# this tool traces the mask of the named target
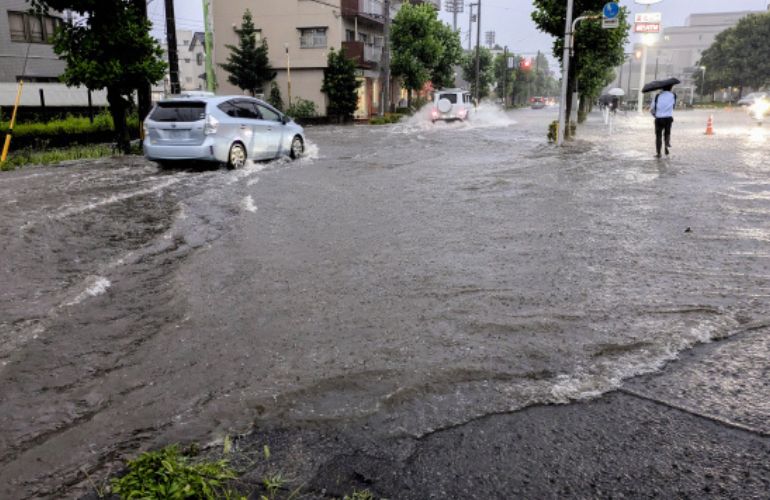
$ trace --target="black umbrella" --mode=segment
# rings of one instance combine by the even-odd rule
[[[599,102],[606,105],[611,103],[614,96],[608,94],[604,94],[599,97]]]
[[[656,80],[646,84],[641,91],[645,93],[658,90],[681,83],[680,79],[674,78],[669,78],[662,80]]]

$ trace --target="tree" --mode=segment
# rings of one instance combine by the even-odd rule
[[[82,19],[78,23],[60,25],[54,36],[54,52],[68,64],[61,78],[69,86],[84,86],[91,90],[106,89],[109,106],[113,120],[118,148],[125,153],[130,151],[129,133],[126,122],[126,117],[134,90],[148,83],[155,83],[163,78],[166,65],[161,59],[162,51],[157,41],[150,36],[151,25],[129,0],[29,0],[36,10],[44,12],[49,9],[75,11]]]
[[[479,81],[480,88],[478,94],[479,98],[482,99],[489,95],[489,91],[494,79],[494,72],[492,55],[490,50],[484,47],[479,47],[479,72],[480,76]],[[476,59],[475,50],[464,56],[462,63],[463,78],[471,84],[471,91],[474,96],[476,95]]]
[[[329,51],[327,59],[327,66],[324,70],[324,77],[321,90],[328,96],[327,115],[335,117],[341,121],[351,119],[357,107],[358,101],[358,95],[357,90],[360,84],[356,76],[356,65],[354,61],[346,56],[344,51],[335,51],[332,47]]]
[[[461,61],[463,52],[459,33],[453,30],[449,25],[438,22],[436,29],[436,35],[439,40],[443,50],[438,61],[432,69],[430,78],[434,87],[438,88],[445,87],[454,87],[455,83],[455,65]]]
[[[614,29],[602,29],[599,20],[587,20],[578,24],[575,35],[574,54],[568,77],[568,89],[575,89],[577,81],[583,103],[590,103],[598,93],[610,74],[611,69],[623,63],[624,46],[627,39],[630,26],[627,22],[628,11],[624,6],[619,13],[619,27]],[[554,36],[553,54],[562,62],[566,13],[566,3],[562,0],[533,0],[534,9],[532,17],[539,29]],[[600,13],[607,0],[575,0],[574,7],[575,19],[579,16]],[[568,117],[572,108],[572,92],[568,92],[565,106]],[[565,136],[569,136],[570,127],[566,127]]]
[[[231,52],[226,63],[219,65],[229,73],[228,82],[248,92],[253,96],[263,92],[265,84],[275,78],[276,72],[272,70],[269,61],[267,39],[262,39],[261,43],[257,43],[257,33],[250,10],[247,9],[243,14],[241,27],[234,29],[239,38],[239,43],[238,47],[231,45],[225,45]]]
[[[700,88],[701,94],[706,90],[714,90],[721,87],[732,86],[739,87],[742,95],[743,87],[750,87],[757,89],[770,84],[770,28],[770,13],[748,15],[743,18],[733,27],[719,33],[710,47],[703,52],[699,65],[706,67],[705,78],[705,88]]]
[[[392,63],[391,68],[393,75],[402,77],[403,85],[407,90],[408,105],[411,105],[413,91],[421,89],[433,74],[434,69],[440,66],[444,53],[444,41],[441,29],[441,23],[438,19],[436,10],[430,4],[422,4],[416,5],[404,4],[394,19],[391,28]],[[442,80],[446,75],[440,68],[437,74]]]

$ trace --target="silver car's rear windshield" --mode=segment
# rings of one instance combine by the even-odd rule
[[[457,94],[455,93],[447,93],[445,94],[439,94],[439,100],[442,99],[446,99],[453,104],[457,104]]]
[[[194,101],[184,102],[173,101],[169,102],[159,102],[149,117],[150,119],[157,122],[192,122],[205,119],[205,111],[206,105],[204,102]]]

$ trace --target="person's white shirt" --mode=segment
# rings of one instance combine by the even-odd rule
[[[661,118],[672,117],[676,101],[676,97],[674,93],[670,91],[663,91],[657,95],[653,103],[654,109],[654,116],[657,118]]]

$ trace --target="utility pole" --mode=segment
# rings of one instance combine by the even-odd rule
[[[540,56],[540,52],[538,49],[536,57],[535,85],[535,94],[539,96],[543,94],[539,90],[541,86],[539,82],[540,82],[539,69]]]
[[[213,66],[213,38],[211,26],[211,0],[203,0],[204,30],[205,69],[206,73],[207,91],[214,92],[216,88],[214,71]]]
[[[481,0],[478,0],[477,5],[477,30],[476,53],[476,62],[475,66],[476,72],[476,105],[480,104],[480,44],[481,22]]]
[[[565,125],[566,111],[566,106],[570,66],[570,58],[572,38],[572,23],[574,0],[568,0],[565,23],[565,29],[564,46],[562,62],[563,71],[562,74],[562,81],[560,98],[559,119],[557,129],[557,145],[561,146],[564,142],[566,123]]]
[[[140,127],[140,138],[143,138],[143,134],[142,125],[144,120],[149,113],[151,106],[151,86],[149,81],[139,84],[137,91],[137,103]],[[147,21],[147,5],[146,0],[133,0],[133,4],[138,11],[143,20]]]
[[[382,72],[381,70],[382,86],[382,91],[380,117],[390,110],[390,99],[391,95],[390,84],[390,27],[391,23],[390,10],[390,6],[391,0],[384,0],[383,5],[384,26],[383,33]]]
[[[170,83],[170,94],[179,94],[181,90],[179,79],[179,73],[177,45],[174,7],[173,0],[165,0],[166,27],[167,33],[167,43]]]

